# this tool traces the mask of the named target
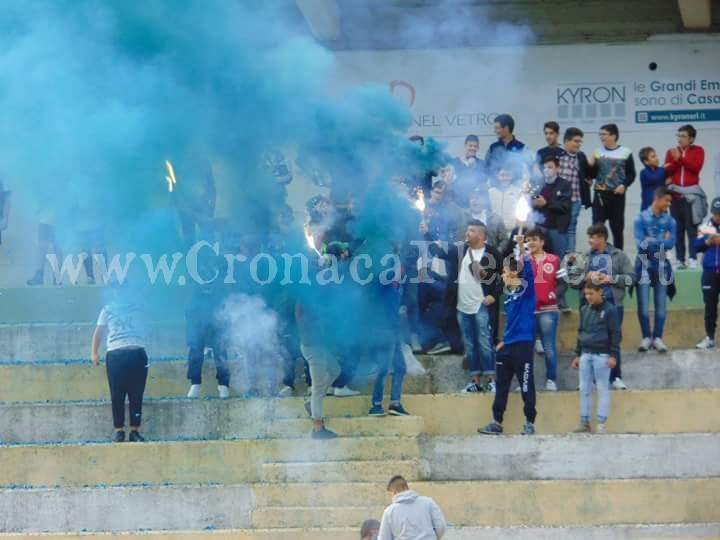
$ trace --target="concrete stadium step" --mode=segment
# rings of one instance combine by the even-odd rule
[[[357,470],[371,470],[389,462],[416,461],[420,455],[417,438],[396,436],[367,438],[359,437],[333,441],[312,441],[307,433],[308,439],[263,441],[211,441],[104,444],[20,445],[0,446],[4,465],[0,469],[0,486],[53,487],[75,487],[105,485],[125,485],[241,483],[262,481],[262,474],[272,474],[272,470],[263,471],[263,463],[277,464],[276,470],[299,470],[304,462],[323,462],[327,470],[342,470],[345,465],[350,471],[356,461],[363,464]]]
[[[63,323],[50,322],[12,323],[0,324],[0,362],[63,361],[88,359],[90,342],[97,313],[83,322]],[[147,348],[150,358],[183,358],[186,354],[185,322],[182,318],[174,320],[154,319],[147,327]],[[667,328],[671,329],[664,338],[668,346],[673,349],[691,349],[704,336],[703,309],[673,309],[668,312]],[[579,314],[575,311],[561,316],[558,337],[558,347],[561,352],[569,352],[575,349]],[[636,312],[628,310],[624,319],[622,348],[630,352],[636,350],[641,338]]]
[[[0,401],[36,401],[89,400],[110,399],[105,366],[94,366],[89,362],[25,363],[0,364]],[[186,360],[164,360],[162,361],[151,361],[145,393],[147,398],[186,397],[190,384],[186,377],[187,365]],[[428,375],[418,377],[406,377],[403,387],[403,393],[432,393],[431,379]],[[217,397],[218,393],[213,362],[205,362],[203,373],[202,397]],[[237,387],[246,384],[247,378],[243,376],[241,367],[231,364],[231,369],[237,367],[231,381],[231,394],[240,396],[246,389]],[[367,376],[358,375],[352,383],[352,387],[368,395],[372,392],[372,380]],[[298,379],[297,395],[304,395],[306,388],[304,380]],[[279,370],[277,384],[273,388],[273,393],[280,390]],[[386,395],[390,390],[390,376],[386,384]]]
[[[423,494],[433,497],[442,508],[449,522],[456,526],[520,526],[603,525],[626,523],[646,523],[707,522],[720,520],[720,510],[715,502],[720,479],[676,480],[655,479],[647,480],[585,481],[484,482],[414,483],[413,487]],[[339,502],[334,506],[319,509],[309,505],[260,508],[252,512],[253,527],[263,528],[271,525],[296,528],[313,527],[340,527],[360,523],[369,515],[379,515],[385,504],[361,506],[367,502],[356,500],[346,506]],[[353,486],[349,485],[345,488],[351,494]],[[693,507],[677,506],[686,503]]]
[[[374,482],[383,483],[396,474],[402,475],[409,481],[422,480],[422,467],[419,460],[396,460],[385,460],[336,462],[326,463],[321,462],[287,463],[267,463],[262,465],[260,475],[262,482],[273,483],[290,483],[311,482],[325,483],[348,482]],[[389,440],[387,444],[392,445]]]
[[[428,477],[434,480],[507,480],[665,478],[691,478],[720,477],[720,433],[695,433],[691,434],[631,435],[581,435],[571,434],[563,436],[540,435],[533,437],[520,436],[504,437],[432,437],[421,441],[420,450]]]
[[[707,434],[566,436],[458,437],[427,438],[401,437],[340,438],[334,441],[315,441],[307,439],[290,439],[266,441],[208,441],[131,444],[15,445],[0,447],[4,466],[0,473],[0,486],[72,486],[158,484],[166,482],[177,484],[225,482],[290,482],[385,481],[394,474],[401,473],[413,479],[428,478],[435,480],[517,480],[523,479],[580,480],[634,478],[689,478],[720,477],[720,433]],[[292,492],[285,489],[275,494],[278,501],[290,500]],[[317,494],[313,499],[316,506],[328,505]],[[331,498],[329,504],[340,504],[342,493]],[[607,455],[615,456],[612,467],[608,466]]]
[[[147,400],[143,409],[143,432],[149,440],[268,438],[308,437],[310,423],[301,398],[279,399],[217,399],[197,400],[181,399]],[[344,435],[412,436],[422,433],[429,435],[476,435],[478,428],[490,422],[493,396],[489,394],[441,394],[437,395],[406,395],[403,400],[405,406],[415,416],[375,418],[366,416],[370,402],[369,396],[326,399],[326,412],[329,427]],[[610,433],[676,433],[720,431],[720,416],[701,413],[720,409],[720,389],[694,390],[632,390],[612,393],[610,416],[607,426]],[[0,441],[6,443],[95,442],[108,440],[111,430],[111,411],[109,402],[3,403],[0,418]],[[575,392],[539,393],[536,427],[539,434],[565,434],[577,428],[579,412],[579,394]],[[520,394],[510,395],[504,426],[508,434],[519,433],[524,421]]]
[[[283,400],[263,399],[195,400],[183,399],[147,401],[144,406],[142,431],[148,440],[197,440],[283,438],[304,438],[309,436],[311,424],[301,398]],[[0,443],[61,443],[104,442],[109,439],[112,429],[110,402],[58,402],[54,403],[5,403],[0,418]],[[343,435],[356,437],[365,436],[415,436],[423,432],[424,420],[420,416],[375,418],[366,416],[370,398],[357,398],[332,398],[327,400],[328,427]],[[279,402],[289,414],[285,416],[275,405]],[[290,408],[286,401],[293,401],[294,407]]]
[[[26,363],[0,364],[0,401],[48,401],[109,399],[109,391],[104,367],[94,367],[88,363]],[[623,376],[626,383],[633,389],[670,388],[720,388],[720,371],[714,351],[680,350],[666,354],[650,353],[627,353],[623,355]],[[428,371],[424,376],[406,377],[403,388],[403,394],[458,393],[467,384],[469,377],[463,367],[463,358],[459,356],[424,356],[418,356]],[[149,398],[184,397],[189,387],[186,377],[186,363],[183,359],[151,362],[145,396]],[[578,382],[578,372],[570,367],[571,355],[562,355],[558,363],[558,386],[560,390],[576,390]],[[208,361],[203,372],[203,397],[217,397],[214,365]],[[546,373],[543,356],[535,355],[535,379],[538,390],[543,391]],[[370,377],[359,374],[351,384],[368,396],[372,390]],[[303,394],[305,390],[304,381],[298,380],[298,393]],[[236,380],[242,383],[246,378],[240,376],[230,383],[234,388]],[[390,380],[386,384],[386,394],[389,394]],[[238,389],[232,388],[233,393],[238,394]]]
[[[688,540],[693,539],[716,539],[720,537],[720,523],[695,523],[697,524],[633,525],[623,525],[588,527],[508,527],[504,528],[482,527],[451,527],[443,537],[444,540],[574,540],[581,539],[604,540],[649,539],[671,538]],[[169,531],[148,531],[123,533],[122,538],[129,540],[265,540],[357,540],[358,536],[359,526],[343,528],[304,529],[268,529]],[[85,533],[72,534],[36,533],[21,534],[0,534],[0,538],[16,539],[21,537],[38,540],[107,540],[113,533]]]
[[[631,389],[661,389],[720,388],[720,367],[717,360],[718,351],[677,350],[662,354],[655,352],[642,353],[634,352],[624,352],[622,356],[623,379]],[[464,387],[468,381],[467,371],[463,369],[464,358],[456,355],[420,356],[420,360],[426,368],[431,379],[431,388],[434,393],[453,393]],[[574,355],[565,353],[559,356],[557,370],[557,383],[559,390],[576,390],[578,386],[578,371],[569,367]],[[536,355],[534,367],[536,388],[540,392],[544,391],[546,376],[545,360],[543,355]]]
[[[356,535],[360,522],[370,517],[379,517],[389,501],[384,483],[360,483],[346,482],[337,484],[289,484],[285,487],[291,494],[283,506],[262,506],[264,485],[129,486],[86,488],[0,490],[0,522],[3,532],[23,533],[49,531],[61,532],[86,531],[136,531],[157,528],[173,530],[202,529],[222,534],[222,529],[254,529],[353,528]],[[614,525],[646,524],[715,523],[720,522],[720,510],[717,500],[720,478],[703,479],[665,479],[573,481],[431,482],[411,482],[411,488],[436,500],[452,527],[592,527]],[[333,494],[341,494],[336,503],[320,507],[315,504],[315,496],[328,501]]]
[[[94,318],[91,322],[77,323],[12,323],[0,324],[0,361],[24,362],[29,361],[63,361],[81,359],[89,359],[91,338],[95,327]],[[182,321],[155,322],[149,323],[146,331],[147,349],[149,357],[182,357],[187,353],[185,337],[185,325]]]

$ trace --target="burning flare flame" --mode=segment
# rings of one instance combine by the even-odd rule
[[[415,202],[415,206],[420,212],[424,212],[426,208],[424,193],[422,189],[418,189],[420,190],[417,190],[417,199]]]
[[[531,209],[525,197],[521,197],[518,201],[516,205],[514,214],[516,219],[521,223],[525,223],[530,213]]]
[[[172,164],[169,160],[166,160],[165,163],[168,174],[165,178],[167,183],[168,192],[173,193],[174,186],[177,182]]]
[[[305,236],[308,246],[319,256],[321,255],[315,244],[315,242],[314,237],[312,233],[308,231],[306,231]]]

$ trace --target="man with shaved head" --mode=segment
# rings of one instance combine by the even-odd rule
[[[410,489],[407,481],[400,475],[392,477],[388,484],[387,491],[392,497],[392,503],[383,513],[378,540],[439,540],[446,531],[447,525],[444,517],[439,507],[431,498],[422,496]]]

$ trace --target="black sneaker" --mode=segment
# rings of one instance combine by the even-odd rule
[[[399,402],[398,404],[390,404],[388,410],[388,414],[396,416],[410,416],[410,413],[406,410],[404,408]]]
[[[142,437],[138,431],[134,430],[133,429],[130,433],[128,440],[131,442],[143,442],[145,441],[144,437]]]
[[[478,428],[478,433],[482,434],[491,435],[499,435],[503,433],[503,426],[494,421],[484,427],[479,429]]]
[[[533,423],[527,422],[524,425],[521,435],[534,435],[535,433],[535,428]]]
[[[336,433],[327,429],[323,426],[320,430],[313,430],[311,437],[314,439],[323,439],[325,440],[337,438],[338,436]]]
[[[115,443],[124,442],[125,440],[125,431],[121,430],[116,430],[113,434],[112,438],[112,442],[117,442]]]
[[[379,417],[383,417],[387,415],[382,405],[373,405],[370,409],[368,413],[369,416]]]

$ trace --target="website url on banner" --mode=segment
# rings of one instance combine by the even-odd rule
[[[641,124],[650,123],[704,121],[720,121],[720,109],[707,109],[703,110],[683,110],[661,111],[636,111],[636,123]]]

